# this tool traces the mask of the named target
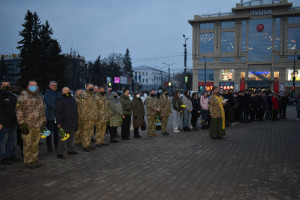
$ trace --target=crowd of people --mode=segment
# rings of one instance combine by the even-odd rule
[[[227,126],[234,126],[240,123],[249,123],[254,121],[286,119],[286,112],[288,101],[287,95],[280,96],[269,91],[262,91],[252,92],[248,90],[236,92],[232,90],[224,90],[214,86],[211,91],[205,91],[200,95],[195,92],[191,95],[189,90],[185,90],[182,95],[180,91],[175,91],[173,97],[169,95],[168,90],[160,88],[157,93],[152,88],[144,101],[141,99],[142,93],[136,92],[131,100],[128,88],[123,90],[121,96],[111,88],[99,87],[90,83],[86,84],[86,88],[77,90],[73,96],[69,87],[64,87],[59,92],[57,82],[53,81],[49,82],[49,89],[43,95],[39,91],[38,83],[33,80],[28,82],[27,88],[18,95],[11,93],[9,81],[2,81],[0,92],[0,156],[2,164],[11,164],[18,160],[14,154],[16,141],[20,145],[25,167],[32,169],[43,166],[38,160],[40,138],[46,137],[47,151],[50,153],[56,150],[57,158],[64,159],[64,149],[70,156],[79,154],[74,149],[73,144],[81,146],[83,151],[89,152],[98,147],[102,147],[110,145],[105,140],[105,134],[109,132],[110,136],[110,143],[118,143],[120,139],[129,141],[132,128],[134,138],[141,139],[140,130],[146,130],[149,137],[157,137],[157,130],[161,128],[161,133],[164,137],[170,134],[167,129],[167,124],[172,114],[173,133],[188,132],[194,129],[198,130],[198,120],[201,116],[201,129],[209,129],[209,136],[213,139],[223,138]],[[299,120],[300,106],[298,101],[297,109]],[[118,133],[118,127],[121,127],[121,134]],[[94,139],[96,145],[91,145]]]

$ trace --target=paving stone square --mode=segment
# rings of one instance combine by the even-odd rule
[[[67,159],[61,160],[56,158],[56,153],[47,153],[46,144],[40,145],[39,161],[45,165],[35,170],[26,169],[21,161],[12,165],[0,165],[0,200],[28,199],[33,200],[37,199],[76,200],[84,199],[88,200],[99,199],[168,199],[172,200],[193,199],[227,199],[300,199],[300,121],[296,120],[295,106],[288,106],[287,120],[254,122],[249,124],[241,124],[227,129],[225,140],[211,140],[208,136],[210,131],[201,129],[190,132],[172,133],[172,124],[169,120],[168,130],[171,134],[167,136],[162,136],[160,130],[158,137],[149,138],[145,132],[141,132],[142,139],[134,139],[131,131],[131,140],[127,141],[120,140],[119,144],[111,144],[107,147],[101,147],[91,152],[83,152],[81,148],[75,145],[75,150],[80,154],[76,156],[65,155]],[[20,152],[17,147],[16,156],[20,158]],[[108,133],[105,140],[109,140]]]

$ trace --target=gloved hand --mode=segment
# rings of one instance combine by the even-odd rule
[[[27,124],[21,124],[20,123],[19,128],[21,132],[21,134],[25,134],[25,135],[29,134],[29,130]]]

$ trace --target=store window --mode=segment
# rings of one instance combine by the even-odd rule
[[[221,35],[221,52],[234,52],[235,48],[235,32],[222,32]]]
[[[287,45],[287,49],[292,50],[300,49],[300,28],[288,28],[288,34]]]
[[[148,75],[148,72],[146,72],[146,75]]]
[[[270,80],[271,78],[271,72],[269,71],[263,71],[249,70],[249,72],[248,76],[249,80]]]
[[[220,80],[225,81],[231,81],[233,80],[234,70],[235,69],[221,69],[220,72]]]
[[[274,79],[279,79],[279,71],[274,71]]]
[[[272,31],[273,19],[259,19],[255,20],[250,20],[249,23],[249,29],[248,48],[248,61],[271,61],[272,59]]]
[[[213,69],[209,69],[207,70],[206,71],[206,81],[213,81],[214,79],[214,71]],[[204,79],[205,70],[204,69],[200,69],[199,72],[199,80],[203,81]]]
[[[204,23],[200,24],[200,30],[207,30],[214,29],[214,23]]]
[[[300,77],[299,74],[300,70],[298,69],[295,70],[295,74],[293,69],[289,69],[288,71],[287,69],[287,77],[288,75],[287,80],[289,81],[293,81],[294,73],[295,75],[295,79],[296,81],[300,81]]]
[[[225,21],[227,22],[222,22],[221,24],[221,28],[234,28],[235,26],[235,21]]]
[[[204,33],[200,34],[200,53],[210,53],[214,52],[214,33]]]
[[[245,79],[245,72],[241,72],[240,79]]]

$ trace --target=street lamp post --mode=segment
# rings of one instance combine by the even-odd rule
[[[184,34],[183,33],[183,37],[185,41],[185,42],[183,46],[185,48],[184,51],[184,90],[186,90],[186,83],[185,79],[186,75],[186,70],[187,66],[186,68],[187,55],[186,42],[189,38],[186,38]]]
[[[294,64],[293,77],[293,88],[294,90],[291,92],[293,92],[292,96],[295,97],[295,80],[296,79],[295,74],[296,70],[295,65],[296,58],[295,60],[296,56],[296,51],[294,54]]]
[[[204,62],[205,60],[204,67],[204,92],[206,92],[206,58],[204,55]]]
[[[165,65],[168,66],[168,86],[170,84],[170,66],[176,63],[175,63],[168,64],[163,62],[161,63]],[[169,92],[171,92],[169,91]],[[170,87],[169,87],[170,88]],[[169,89],[170,90],[170,89]]]

